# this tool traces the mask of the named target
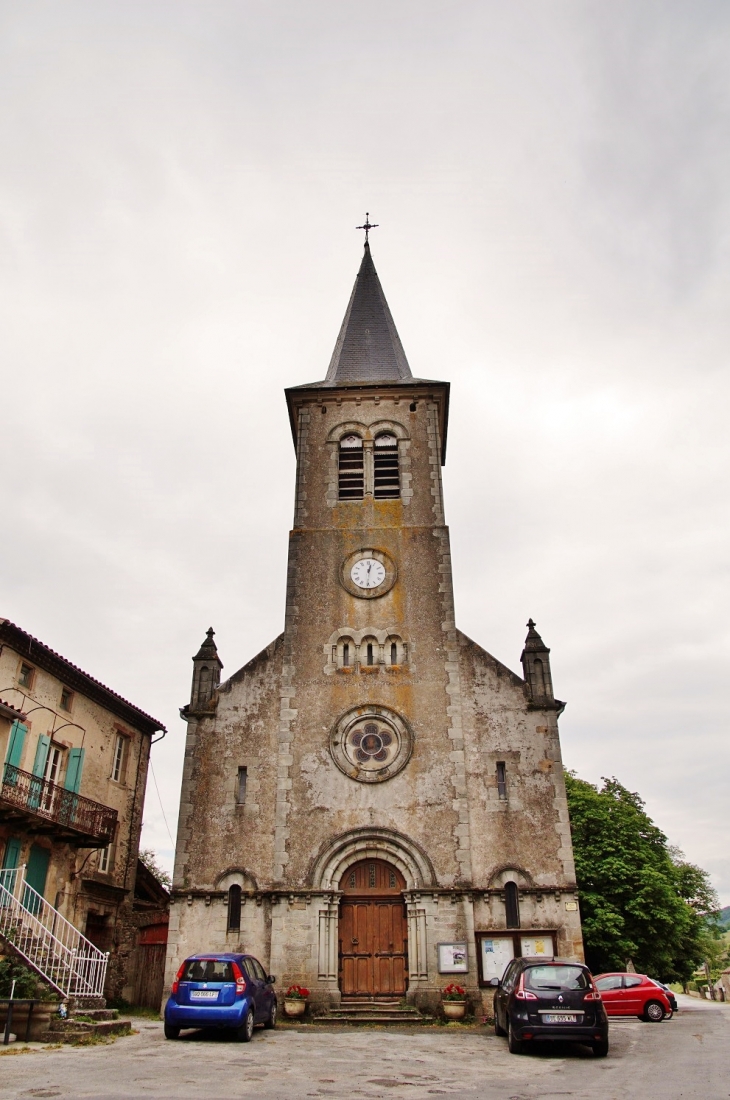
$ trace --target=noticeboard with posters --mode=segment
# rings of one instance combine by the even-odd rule
[[[492,986],[495,979],[500,980],[509,962],[516,957],[536,956],[553,957],[555,952],[555,934],[553,930],[541,931],[530,931],[527,935],[517,931],[500,930],[492,932],[477,932],[477,953],[479,973],[479,982],[481,986]]]

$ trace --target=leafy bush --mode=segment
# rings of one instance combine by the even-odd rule
[[[19,960],[9,956],[1,956],[0,961],[0,998],[10,998],[13,980],[16,982],[13,997],[20,999],[49,999],[53,996],[44,984],[40,982],[36,974]]]

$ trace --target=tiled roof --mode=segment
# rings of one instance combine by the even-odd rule
[[[21,709],[17,708],[11,704],[4,700],[0,699],[0,715],[8,719],[12,720],[16,718],[21,719],[25,717],[25,716]]]
[[[93,700],[143,732],[151,734],[158,731],[165,731],[165,726],[43,643],[6,619],[0,619],[0,642],[7,644],[33,664],[43,668],[54,675],[66,685]]]
[[[371,257],[369,244],[366,243],[363,257],[326,377],[325,385],[337,386],[344,383],[362,381],[388,381],[411,380],[412,374]]]

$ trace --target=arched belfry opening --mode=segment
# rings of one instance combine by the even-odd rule
[[[403,996],[407,988],[407,966],[408,954],[407,915],[403,892],[406,888],[405,879],[397,867],[383,859],[370,858],[357,861],[346,869],[338,884],[342,895],[340,904],[338,968],[340,989],[344,998],[370,998]]]

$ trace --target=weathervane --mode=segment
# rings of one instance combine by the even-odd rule
[[[368,244],[369,235],[369,231],[373,228],[379,227],[378,225],[369,223],[369,214],[370,213],[366,212],[366,220],[364,224],[355,228],[360,229],[365,229],[365,244]]]

